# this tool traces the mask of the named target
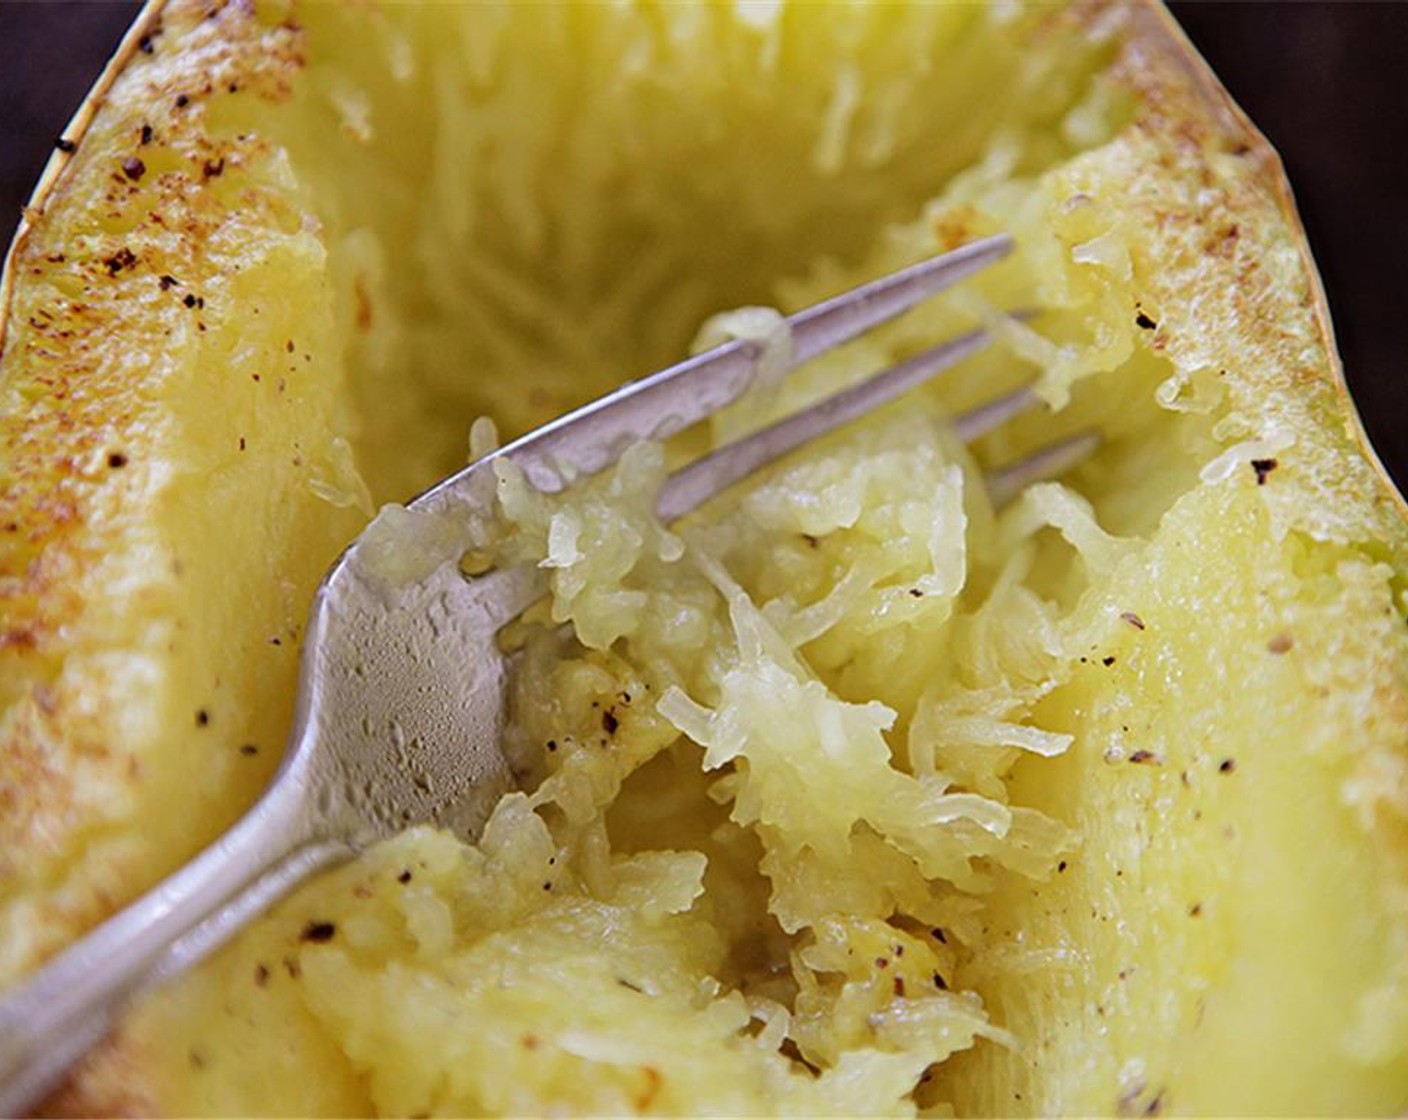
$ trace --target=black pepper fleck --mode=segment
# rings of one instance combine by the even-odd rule
[[[207,727],[210,721],[210,716],[207,710],[202,708],[198,710],[195,715],[195,722],[198,727]]]
[[[258,963],[254,971],[254,981],[257,986],[262,988],[267,985],[270,975],[268,967],[262,963]]]
[[[1236,764],[1235,760],[1231,758],[1226,758],[1220,763],[1218,768],[1220,772],[1225,774],[1234,772],[1236,769]]]
[[[939,990],[944,991],[948,990],[948,985],[940,973],[936,971],[932,976],[934,986]]]
[[[1273,458],[1251,460],[1251,466],[1255,473],[1258,487],[1265,485],[1269,474],[1279,466],[1278,460]]]
[[[614,734],[619,727],[619,721],[613,709],[607,709],[603,712],[602,719],[602,725],[607,734]]]
[[[410,883],[413,877],[412,873],[410,869],[404,869],[397,875],[397,882],[403,885]]]
[[[1157,322],[1142,311],[1137,313],[1135,320],[1137,326],[1144,330],[1154,330],[1158,326]]]
[[[336,935],[336,928],[333,923],[325,921],[309,921],[300,934],[300,941],[321,944],[329,941]]]
[[[107,458],[107,463],[110,468],[114,469],[118,469],[126,465],[128,461],[127,456],[120,452],[111,452]]]
[[[145,164],[139,157],[129,156],[122,160],[121,167],[124,174],[129,180],[138,181],[143,177],[146,171]]]
[[[175,107],[178,109],[184,108],[189,104],[190,100],[189,95],[181,94],[175,98]]]
[[[1102,664],[1106,667],[1112,666],[1116,660],[1115,656],[1111,655],[1102,658]]]
[[[137,258],[130,248],[124,246],[107,258],[103,262],[110,276],[114,276],[124,269],[133,267],[137,263]]]
[[[259,754],[259,747],[255,744],[247,743],[240,746],[239,750],[242,755],[249,756],[253,756]]]
[[[152,141],[154,134],[153,127],[149,124],[143,124],[140,135],[140,143],[145,146]]]
[[[180,282],[175,278],[168,274],[163,274],[159,279],[159,285],[162,291],[168,290],[174,286],[179,286]]]

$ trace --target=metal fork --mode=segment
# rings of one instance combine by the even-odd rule
[[[280,770],[259,802],[219,840],[136,902],[114,915],[0,999],[0,1113],[24,1111],[55,1087],[70,1066],[105,1035],[130,996],[192,965],[311,874],[414,822],[433,822],[472,837],[511,780],[500,750],[507,666],[494,635],[545,593],[543,573],[530,566],[466,576],[457,548],[447,548],[427,577],[393,589],[368,575],[363,536],[343,553],[317,591],[302,651],[300,687],[293,729]],[[763,347],[739,339],[627,386],[477,461],[409,503],[416,512],[464,516],[493,502],[495,459],[510,458],[541,491],[560,490],[566,476],[603,470],[634,441],[666,438],[740,398],[753,382]],[[658,500],[660,515],[672,521],[771,460],[881,405],[988,344],[981,329],[936,346],[856,386],[696,461],[670,478]],[[1011,252],[1011,238],[998,236],[978,241],[800,312],[788,320],[795,366],[865,332]],[[990,483],[999,495],[1063,470],[1089,453],[1094,437],[1083,435],[1048,447],[992,476]],[[958,435],[968,441],[1040,402],[1024,388],[958,418]]]

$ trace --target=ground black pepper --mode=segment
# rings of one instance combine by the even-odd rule
[[[110,275],[114,276],[124,269],[133,267],[137,263],[137,258],[130,248],[124,246],[118,250],[111,256],[105,259],[103,263]]]

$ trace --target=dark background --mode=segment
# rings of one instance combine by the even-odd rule
[[[1241,105],[1283,155],[1325,282],[1350,383],[1374,444],[1403,489],[1408,489],[1408,372],[1403,335],[1408,326],[1408,3],[1265,2],[1174,2],[1174,13]],[[0,0],[0,243],[7,242],[19,208],[40,171],[50,147],[138,8],[135,3]]]

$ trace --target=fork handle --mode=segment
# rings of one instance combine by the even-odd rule
[[[68,1070],[109,1032],[122,1008],[136,993],[197,963],[313,872],[352,857],[353,847],[339,840],[312,840],[300,818],[298,800],[272,790],[238,824],[185,867],[62,952],[32,976],[0,997],[0,1116],[23,1115],[57,1087]]]

